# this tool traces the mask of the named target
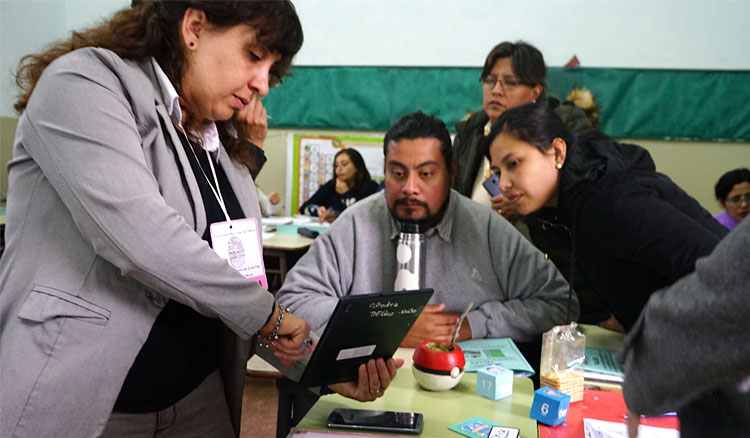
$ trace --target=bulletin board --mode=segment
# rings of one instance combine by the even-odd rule
[[[362,156],[372,179],[378,182],[382,181],[384,177],[383,160],[383,136],[346,136],[332,137],[312,135],[290,135],[288,140],[287,149],[288,158],[292,158],[287,178],[287,188],[291,188],[291,192],[287,191],[287,196],[291,201],[291,215],[297,214],[300,206],[316,192],[318,188],[334,177],[334,160],[336,153],[345,148],[352,148],[357,150]]]

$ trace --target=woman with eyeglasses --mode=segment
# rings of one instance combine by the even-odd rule
[[[287,72],[303,41],[302,27],[290,1],[139,0],[100,23],[21,61],[17,78],[22,93],[15,107],[20,114],[9,173],[5,253],[0,262],[0,437],[239,437],[246,363],[253,352],[273,353],[285,367],[309,355],[309,324],[275,303],[274,297],[261,285],[264,274],[260,266],[260,212],[253,178],[266,158],[259,145],[265,135],[265,111],[260,101]],[[382,396],[399,363],[379,359],[360,366],[358,381],[331,385],[331,389],[363,402]]]
[[[500,172],[499,187],[524,215],[546,207],[557,208],[553,224],[569,230],[573,244],[571,257],[579,271],[627,331],[632,327],[652,292],[667,286],[694,270],[696,260],[709,254],[727,231],[710,214],[666,176],[657,172],[649,153],[640,146],[620,143],[597,131],[574,135],[548,106],[540,104],[528,104],[506,111],[494,124],[485,142],[493,170]]]
[[[721,205],[726,210],[718,215],[714,216],[721,224],[731,230],[735,228],[741,221],[747,217],[750,212],[750,169],[744,168],[739,168],[726,173],[720,178],[715,186],[715,194]]]

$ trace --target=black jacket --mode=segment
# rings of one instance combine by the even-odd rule
[[[327,182],[316,191],[311,198],[304,203],[300,208],[300,213],[316,216],[318,207],[322,206],[339,216],[347,207],[360,200],[378,191],[379,187],[378,183],[371,180],[364,182],[358,190],[352,189],[343,194],[338,193],[335,186],[336,180],[333,178]]]
[[[652,292],[668,285],[694,270],[696,260],[709,254],[728,230],[719,224],[710,214],[666,176],[656,172],[654,163],[647,151],[636,145],[618,143],[600,134],[581,134],[575,143],[569,146],[563,169],[557,210],[558,220],[570,229],[575,244],[576,264],[581,273],[626,329],[632,327]]]
[[[594,324],[607,319],[611,315],[609,311],[591,289],[584,277],[576,272],[574,279],[571,274],[569,233],[564,229],[547,225],[547,221],[554,221],[554,209],[545,209],[544,212],[535,213],[518,219],[528,227],[531,240],[537,248],[549,256],[558,269],[569,282],[573,279],[572,283],[580,304],[580,313],[579,322]],[[454,188],[464,195],[470,197],[477,173],[484,157],[484,151],[481,146],[484,135],[484,127],[490,118],[481,110],[465,120],[456,123],[456,134],[453,144],[453,152],[458,165]],[[542,97],[561,119],[570,131],[577,133],[592,129],[592,125],[584,112],[568,101],[561,103],[556,99],[549,97]]]

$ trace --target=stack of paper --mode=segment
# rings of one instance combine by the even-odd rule
[[[466,372],[475,372],[479,369],[492,364],[500,365],[506,368],[513,370],[516,377],[527,377],[533,375],[534,371],[513,341],[509,338],[498,338],[494,339],[478,339],[463,341],[457,343],[463,350],[466,362],[465,369]]]
[[[614,384],[621,384],[624,379],[624,374],[622,369],[615,357],[616,351],[612,350],[600,349],[587,347],[585,351],[586,358],[584,364],[584,377],[587,382],[600,382]]]

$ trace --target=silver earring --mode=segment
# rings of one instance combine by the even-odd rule
[[[563,165],[562,163],[557,163],[556,166],[557,169],[560,170],[562,169]]]

